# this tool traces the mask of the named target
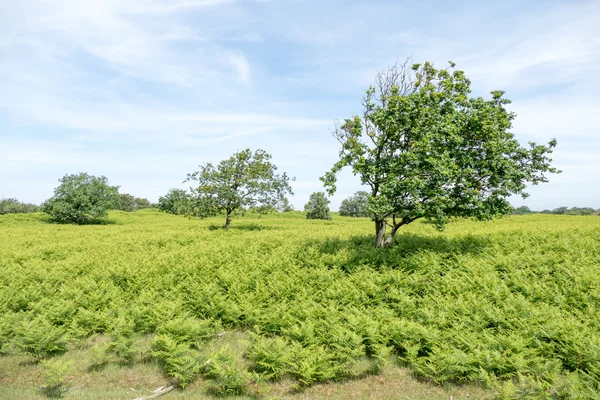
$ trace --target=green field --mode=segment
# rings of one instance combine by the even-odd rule
[[[174,380],[186,387],[164,396],[190,398],[239,393],[249,397],[332,398],[368,397],[367,393],[380,393],[377,398],[459,398],[469,392],[492,398],[596,398],[600,383],[600,217],[540,215],[506,217],[493,222],[453,221],[440,233],[432,225],[420,220],[401,229],[391,249],[373,249],[373,224],[368,220],[334,216],[333,221],[307,220],[298,212],[236,219],[229,230],[221,230],[222,219],[197,220],[145,210],[132,213],[111,212],[107,224],[78,226],[47,223],[42,214],[0,216],[0,398],[34,398],[61,394],[66,398],[133,398]],[[65,393],[48,393],[37,388],[45,383],[44,371],[57,371],[64,360],[67,365],[62,373],[68,389]]]

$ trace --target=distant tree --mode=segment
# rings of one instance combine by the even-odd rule
[[[183,214],[189,209],[190,203],[190,197],[186,191],[181,189],[170,189],[165,196],[159,197],[158,209],[164,212],[179,215]]]
[[[294,206],[291,204],[287,198],[284,198],[284,199],[280,207],[280,211],[283,212],[289,212],[294,211]]]
[[[47,200],[42,206],[41,210],[49,215],[53,221],[67,223],[75,223],[80,224],[92,222],[97,219],[106,217],[109,209],[113,207],[118,198],[118,186],[110,186],[107,178],[103,176],[99,177],[93,176],[86,173],[78,173],[80,174],[66,175],[60,180],[60,184],[54,191],[54,196]]]
[[[5,198],[0,200],[0,215],[4,214],[27,213],[31,213],[39,211],[40,207],[37,205],[29,203],[23,203],[14,198]]]
[[[589,207],[572,207],[572,208],[565,213],[565,214],[570,215],[591,215],[593,214],[595,210],[593,208]]]
[[[120,193],[115,203],[114,209],[115,209],[127,212],[131,212],[136,210],[136,204],[134,196],[131,195],[126,193]]]
[[[363,217],[368,217],[369,213],[367,208],[369,199],[369,193],[365,191],[358,191],[352,196],[347,199],[343,200],[340,206],[339,210],[340,216]]]
[[[451,216],[474,217],[483,221],[513,211],[507,197],[517,194],[527,197],[525,190],[528,183],[535,185],[547,181],[546,173],[560,172],[551,166],[549,155],[557,144],[554,139],[546,146],[530,143],[529,148],[521,147],[510,130],[515,114],[504,108],[510,101],[504,98],[502,91],[493,91],[490,100],[471,96],[470,81],[462,71],[455,70],[452,61],[447,69],[435,69],[431,63],[408,65],[408,61],[403,65],[393,67],[377,76],[376,85],[367,90],[363,103],[363,115],[352,118],[337,126],[334,135],[341,144],[340,159],[322,179],[330,195],[335,192],[337,175],[347,165],[361,178],[361,183],[371,188],[369,210],[375,225],[375,247],[383,247],[391,244],[398,229],[422,217],[435,221],[440,230]],[[392,228],[386,238],[387,225]]]
[[[521,206],[514,209],[513,214],[520,215],[530,214],[533,213],[529,207],[525,206]]]
[[[136,209],[140,209],[149,208],[152,206],[149,200],[145,198],[141,198],[137,197],[139,198],[135,198],[135,205]]]
[[[566,214],[569,210],[570,209],[566,206],[563,206],[556,208],[552,210],[552,214]]]
[[[304,210],[306,214],[307,219],[315,219],[330,220],[332,216],[328,215],[330,210],[328,204],[331,202],[327,198],[325,192],[316,192],[311,194],[308,203],[304,206]]]
[[[129,212],[135,211],[139,209],[149,208],[151,205],[148,199],[142,198],[137,198],[132,195],[124,193],[120,193],[116,202],[115,203],[114,209]]]
[[[290,180],[286,174],[277,174],[277,167],[270,162],[271,156],[263,150],[257,150],[253,153],[250,149],[246,149],[221,162],[216,166],[210,163],[202,164],[199,170],[188,175],[186,182],[193,182],[195,186],[191,187],[193,202],[192,214],[201,217],[225,213],[225,228],[230,227],[232,213],[237,210],[252,208],[260,206],[269,206],[276,207],[282,204],[288,193],[293,194],[289,182]]]

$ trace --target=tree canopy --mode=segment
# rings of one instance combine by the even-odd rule
[[[191,182],[195,184],[191,188],[192,196],[190,213],[202,217],[213,215],[224,212],[226,217],[225,228],[229,227],[231,220],[232,213],[237,210],[260,207],[278,207],[284,203],[287,194],[293,194],[290,184],[290,178],[285,174],[277,174],[277,167],[271,163],[271,155],[260,149],[253,152],[249,149],[245,149],[222,161],[216,167],[211,163],[202,164],[199,170],[188,175],[186,182]]]
[[[311,194],[308,202],[303,209],[305,210],[307,219],[315,219],[330,220],[331,216],[329,214],[329,206],[330,200],[326,196],[325,192],[316,192]]]
[[[171,189],[163,196],[159,197],[159,201],[158,206],[159,210],[165,212],[178,215],[183,214],[189,209],[189,205],[190,201],[189,196],[185,190],[181,189]]]
[[[0,215],[7,214],[25,213],[29,213],[38,212],[40,208],[39,206],[34,204],[28,203],[24,203],[14,198],[4,198],[0,200]]]
[[[66,175],[59,180],[60,184],[54,191],[54,196],[47,200],[42,206],[41,210],[49,215],[53,221],[65,223],[75,223],[80,224],[93,222],[99,218],[103,218],[107,216],[107,212],[118,200],[118,186],[110,186],[106,177],[102,176],[98,177],[84,173]]]
[[[510,131],[515,114],[504,107],[510,103],[502,91],[491,91],[491,99],[471,96],[471,81],[452,62],[447,69],[437,69],[429,62],[411,65],[407,62],[378,74],[375,85],[368,89],[363,101],[363,114],[346,120],[335,128],[334,135],[341,144],[340,159],[321,179],[330,194],[335,193],[337,173],[347,166],[371,189],[369,205],[370,215],[375,222],[377,248],[391,244],[394,236],[400,227],[422,217],[434,220],[440,230],[451,216],[473,217],[484,220],[502,214],[510,213],[512,208],[506,197],[516,194],[526,197],[526,185],[547,182],[547,173],[559,172],[550,163],[549,155],[557,143],[553,139],[545,146],[530,142],[528,147],[522,147]],[[386,237],[386,226],[391,226],[391,233]]]
[[[368,207],[369,193],[364,191],[358,191],[352,196],[347,199],[343,200],[340,206],[339,210],[340,216],[363,217],[368,217],[369,215]]]

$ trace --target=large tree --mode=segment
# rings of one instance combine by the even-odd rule
[[[375,223],[376,248],[391,244],[398,228],[422,217],[434,220],[440,229],[450,216],[473,217],[484,220],[513,211],[506,198],[517,193],[527,198],[526,185],[547,182],[547,173],[559,172],[550,163],[549,155],[557,143],[553,139],[545,146],[530,142],[528,147],[522,147],[510,131],[515,114],[504,107],[511,102],[503,96],[503,91],[492,91],[490,99],[471,96],[470,82],[462,71],[454,69],[454,62],[447,69],[437,69],[429,62],[411,65],[407,62],[378,74],[375,85],[368,89],[363,101],[363,114],[337,124],[334,135],[341,144],[340,159],[322,179],[330,194],[335,193],[337,173],[348,165],[354,174],[360,176],[362,184],[370,186],[369,212]],[[392,231],[386,236],[388,225]]]
[[[202,217],[224,212],[226,219],[224,227],[229,228],[233,211],[257,207],[276,207],[284,202],[286,194],[293,194],[290,184],[290,178],[284,173],[278,175],[276,166],[270,162],[272,156],[260,149],[253,152],[248,148],[221,162],[216,166],[209,163],[200,166],[200,170],[188,175],[186,182],[195,182],[191,188],[193,200],[192,213]]]
[[[107,216],[107,210],[113,207],[118,200],[118,186],[110,186],[106,177],[102,176],[98,177],[84,173],[78,174],[66,175],[60,180],[60,185],[54,190],[54,196],[47,200],[42,206],[41,210],[50,215],[51,219],[57,222],[68,223],[75,223],[79,224],[88,223]]]

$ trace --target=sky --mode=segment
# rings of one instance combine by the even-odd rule
[[[441,67],[451,60],[472,80],[473,95],[487,97],[492,89],[503,89],[517,115],[512,131],[521,143],[558,141],[553,163],[564,173],[551,176],[549,183],[529,188],[530,198],[511,198],[514,206],[526,205],[537,210],[568,206],[600,206],[600,1],[481,1],[219,0],[0,0],[0,198],[11,197],[36,204],[50,198],[62,175],[81,172],[105,176],[123,192],[156,201],[171,188],[188,188],[182,181],[202,163],[220,161],[245,148],[267,150],[280,170],[294,177],[292,204],[301,210],[312,192],[324,190],[319,179],[338,159],[339,145],[331,133],[335,121],[349,118],[361,111],[361,98],[379,71],[410,56],[416,63],[428,60]],[[361,188],[359,179],[346,170],[341,176],[331,209]]]

